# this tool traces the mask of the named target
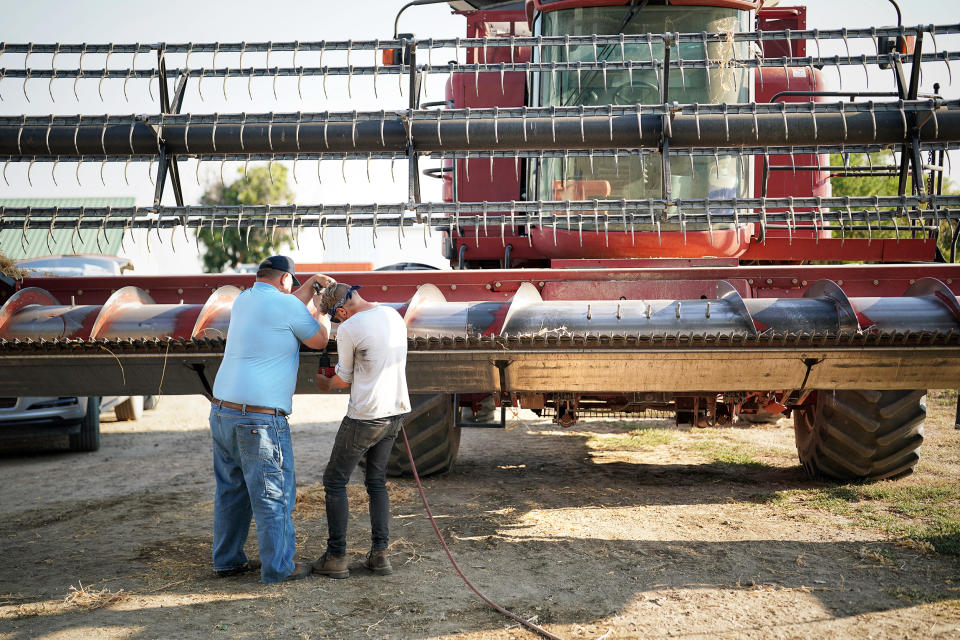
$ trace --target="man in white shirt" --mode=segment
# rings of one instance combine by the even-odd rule
[[[366,453],[366,486],[369,499],[372,544],[365,566],[379,576],[393,573],[387,554],[390,514],[386,483],[386,466],[395,439],[410,408],[406,379],[407,333],[405,323],[397,311],[390,307],[366,301],[355,291],[361,287],[335,283],[324,288],[321,299],[321,310],[329,314],[332,322],[339,322],[337,337],[338,362],[333,377],[317,376],[317,387],[324,391],[350,387],[350,399],[347,412],[340,426],[323,478],[329,534],[326,552],[313,565],[313,572],[333,578],[347,578],[346,533],[349,510],[346,487],[352,472]]]

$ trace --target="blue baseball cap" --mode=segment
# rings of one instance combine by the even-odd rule
[[[290,274],[293,279],[293,285],[297,287],[301,286],[295,275],[295,263],[291,258],[279,255],[269,257],[260,263],[258,269],[272,269],[282,271]]]

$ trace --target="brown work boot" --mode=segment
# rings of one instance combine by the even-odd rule
[[[394,573],[386,549],[371,549],[367,556],[364,566],[377,575],[388,575]]]
[[[338,557],[325,552],[317,561],[313,563],[313,573],[322,575],[337,579],[344,579],[349,577],[348,561],[346,556]]]
[[[312,571],[311,565],[306,563],[295,563],[295,567],[291,573],[285,577],[282,581],[291,581],[303,579],[311,575]]]

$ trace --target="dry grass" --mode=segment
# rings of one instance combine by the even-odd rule
[[[294,512],[294,516],[303,519],[315,519],[325,515],[325,497],[322,483],[314,483],[314,484],[298,489]],[[409,487],[403,487],[391,482],[387,482],[387,491],[391,505],[407,504],[415,501],[418,497],[415,491]],[[349,502],[356,509],[367,505],[368,499],[365,486],[360,484],[349,484],[346,489]]]
[[[126,599],[128,596],[122,588],[118,592],[113,592],[106,587],[98,590],[83,586],[82,582],[78,581],[79,588],[72,586],[70,588],[70,593],[64,598],[64,605],[90,611],[120,602]]]
[[[16,263],[5,255],[0,252],[0,272],[4,276],[17,279],[21,279],[28,275],[27,271],[16,266]]]

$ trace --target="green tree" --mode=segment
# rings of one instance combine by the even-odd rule
[[[831,177],[832,194],[837,197],[848,196],[894,196],[898,194],[899,176],[854,176]],[[893,166],[897,165],[895,157],[892,152],[870,154],[869,160],[865,154],[851,154],[845,159],[839,154],[831,155],[830,165],[835,166],[870,167]],[[949,257],[952,230],[948,221],[940,224],[937,244],[944,256]],[[896,237],[896,230],[848,231],[849,237]],[[956,186],[948,180],[944,180],[943,194],[958,194]],[[896,220],[899,227],[906,227],[912,222],[903,217]],[[905,194],[912,194],[912,179],[908,176]],[[907,231],[901,231],[901,237],[909,237]],[[931,224],[932,220],[926,219],[925,224]],[[838,223],[834,228],[841,229]]]
[[[205,227],[197,233],[206,250],[203,256],[204,267],[207,272],[221,272],[225,266],[237,267],[242,264],[254,264],[290,245],[289,234],[284,231],[264,230],[260,228],[238,231],[235,225],[217,229],[215,224],[213,229]],[[203,205],[237,205],[288,204],[293,201],[294,194],[287,180],[287,167],[277,164],[272,166],[272,177],[270,168],[262,166],[249,169],[244,176],[227,185],[218,182],[209,187],[200,200]]]

